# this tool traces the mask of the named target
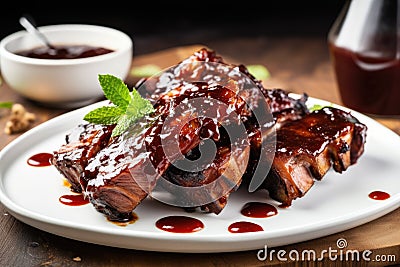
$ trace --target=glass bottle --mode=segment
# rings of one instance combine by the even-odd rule
[[[400,66],[399,62],[400,42],[400,0],[347,0],[340,13],[331,28],[328,35],[328,45],[339,92],[344,105],[352,109],[371,115],[400,115]]]

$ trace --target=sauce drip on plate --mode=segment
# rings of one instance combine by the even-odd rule
[[[130,217],[129,219],[124,221],[120,221],[110,220],[110,218],[107,218],[109,222],[110,222],[118,226],[122,227],[126,227],[127,225],[135,223],[139,218],[136,213],[132,212]]]
[[[79,206],[84,205],[89,203],[89,199],[88,198],[84,198],[83,194],[76,194],[72,195],[61,195],[63,196],[59,197],[59,201],[63,204],[70,206]]]
[[[254,232],[263,231],[263,228],[259,225],[251,222],[241,221],[240,222],[236,222],[229,225],[228,230],[229,232],[234,233],[239,233]]]
[[[53,156],[53,154],[49,153],[40,153],[30,156],[27,161],[28,165],[36,167],[40,167],[49,166],[51,165],[51,162],[50,162]]]
[[[267,203],[259,202],[250,202],[245,204],[241,210],[241,214],[248,217],[257,218],[264,218],[273,216],[277,214],[278,212],[276,208],[272,205]]]
[[[160,229],[168,232],[179,233],[190,233],[199,231],[203,229],[204,228],[204,224],[199,220],[195,218],[186,216],[169,216],[159,219],[156,223],[156,227]]]
[[[382,191],[373,191],[368,195],[371,199],[378,200],[385,200],[389,198],[390,198],[390,194],[387,193]]]

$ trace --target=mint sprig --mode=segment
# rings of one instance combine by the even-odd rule
[[[98,77],[101,86],[105,96],[114,105],[100,107],[91,111],[84,116],[84,120],[85,120],[91,123],[108,125],[117,124],[113,130],[112,135],[114,137],[120,135],[125,131],[135,122],[140,118],[154,111],[153,107],[149,100],[142,98],[140,94],[133,88],[131,92],[126,84],[121,79],[109,74],[105,74]]]
[[[118,78],[112,75],[107,74],[105,75],[99,75],[98,79],[103,90],[105,97],[111,101],[114,104],[118,106],[123,109],[127,107],[131,100],[130,93],[128,88],[124,82]]]

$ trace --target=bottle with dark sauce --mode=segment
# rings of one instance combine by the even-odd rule
[[[27,50],[16,52],[17,55],[33,58],[42,59],[74,59],[92,57],[107,54],[113,52],[113,50],[106,48],[102,47],[98,47],[87,45],[54,45],[55,50],[46,46],[38,47]]]
[[[330,30],[328,37],[328,44],[338,87],[343,104],[355,110],[373,115],[400,115],[400,41],[399,28],[399,2],[391,0],[347,0],[346,4]]]

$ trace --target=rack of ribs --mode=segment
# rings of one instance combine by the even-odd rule
[[[98,212],[106,215],[110,220],[123,221],[129,220],[134,209],[154,190],[169,190],[168,186],[159,186],[162,180],[186,189],[218,182],[213,190],[195,194],[181,191],[178,197],[189,203],[202,201],[198,207],[204,211],[219,214],[226,205],[230,194],[234,192],[242,185],[248,185],[265,153],[261,148],[266,142],[276,141],[272,158],[268,158],[270,169],[262,170],[263,182],[259,188],[268,190],[269,196],[287,206],[295,199],[304,196],[316,180],[321,180],[330,168],[341,173],[356,162],[363,153],[367,127],[350,113],[333,107],[327,107],[311,113],[306,105],[308,97],[306,93],[295,99],[282,89],[266,89],[259,80],[250,74],[244,65],[227,64],[213,51],[201,49],[161,76],[152,80],[142,79],[136,86],[139,92],[153,103],[155,112],[141,119],[127,132],[115,138],[111,138],[112,125],[81,124],[68,135],[64,144],[54,154],[52,163],[71,184],[71,190],[85,194]],[[215,143],[215,158],[197,170],[192,171],[179,168],[179,161],[184,159],[195,161],[201,156],[202,145],[209,138]],[[176,113],[174,109],[199,97],[206,101],[197,110],[187,106],[186,111]],[[244,125],[247,140],[239,140],[229,135],[229,130],[240,124]],[[165,145],[178,128],[176,153],[166,155]],[[254,112],[264,105],[271,116],[261,123]],[[232,113],[221,110],[206,103],[211,98],[227,105]],[[240,87],[246,79],[251,81],[251,87],[244,90]],[[214,114],[213,119],[201,115],[203,109]],[[226,75],[217,76],[219,71],[236,74],[226,79]],[[243,143],[238,149],[232,151],[232,143]],[[206,70],[216,68],[214,75],[208,75]],[[199,115],[192,118],[193,113]]]

